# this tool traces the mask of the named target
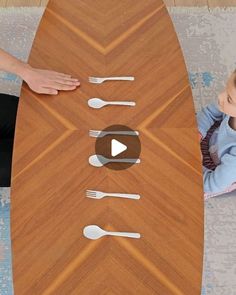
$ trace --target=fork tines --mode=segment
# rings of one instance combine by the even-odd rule
[[[95,130],[89,130],[89,136],[92,137],[98,137],[102,132],[103,131]]]
[[[102,77],[89,77],[89,82],[92,83],[101,83],[103,79]]]
[[[95,199],[96,195],[96,191],[90,190],[86,190],[86,196],[89,197],[94,197]]]

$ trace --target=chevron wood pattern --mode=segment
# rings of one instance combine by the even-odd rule
[[[24,84],[22,90],[18,112],[14,146],[12,182],[11,229],[12,238],[14,287],[16,295],[86,295],[118,294],[171,295],[200,295],[203,254],[203,199],[200,151],[191,90],[183,57],[177,37],[166,8],[161,0],[114,1],[106,0],[51,0],[48,5],[36,36],[29,61],[33,66],[72,74],[80,79],[82,87],[72,92],[62,92],[57,96],[44,96],[35,94]],[[88,165],[88,158],[94,151],[94,140],[88,137],[88,129],[102,129],[113,124],[122,124],[139,131],[142,145],[141,164],[122,171],[113,171],[105,168],[97,169]],[[141,232],[142,238],[138,240],[105,237],[94,242],[81,236],[83,227],[89,224],[97,224],[108,230]],[[135,108],[109,107],[98,110],[88,109],[87,99],[91,97],[102,97],[106,99],[133,99],[138,102]],[[85,198],[85,189],[140,193],[142,197],[139,201],[106,198],[100,201]],[[132,75],[136,77],[135,82],[112,82],[99,85],[88,84],[89,75]]]

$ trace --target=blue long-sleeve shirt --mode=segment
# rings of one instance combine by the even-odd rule
[[[214,144],[219,161],[219,163],[214,171],[210,170],[203,166],[203,173],[204,193],[216,193],[221,192],[227,189],[236,181],[236,130],[232,129],[229,124],[230,116],[223,113],[219,110],[217,103],[212,103],[207,106],[197,113],[198,128],[203,137],[204,138],[212,125],[217,121],[222,121],[214,137]],[[214,132],[212,136],[213,138]]]

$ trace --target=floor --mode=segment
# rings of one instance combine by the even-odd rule
[[[168,6],[190,6],[194,7],[198,6],[219,7],[223,7],[236,6],[236,0],[163,0],[166,4]],[[0,7],[21,6],[45,6],[48,2],[48,0],[0,0]]]
[[[236,0],[164,0],[167,6],[190,6],[194,7],[198,6],[219,7],[223,7],[236,6]]]

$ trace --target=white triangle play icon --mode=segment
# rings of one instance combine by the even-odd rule
[[[115,139],[112,139],[111,144],[111,155],[114,157],[126,150],[127,150],[127,146],[123,144]]]

